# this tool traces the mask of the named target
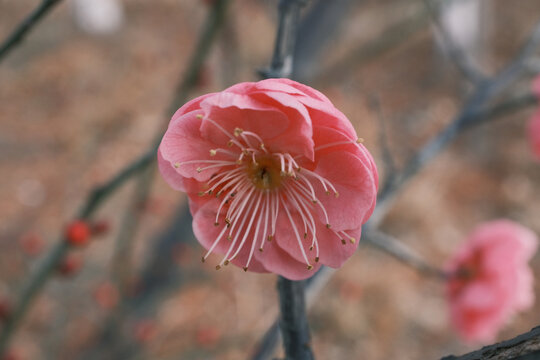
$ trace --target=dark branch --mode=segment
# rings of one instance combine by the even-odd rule
[[[307,3],[307,0],[281,0],[279,4],[279,20],[275,45],[270,67],[260,71],[260,75],[266,78],[282,78],[291,76],[293,68],[293,58],[301,7]]]
[[[18,327],[32,302],[39,294],[68,250],[67,242],[62,236],[58,243],[49,253],[43,262],[30,277],[27,284],[23,289],[16,304],[13,314],[6,322],[0,334],[0,358],[6,351],[9,340]],[[229,0],[217,0],[209,13],[202,33],[187,70],[171,103],[171,109],[175,109],[184,102],[190,89],[194,86],[196,77],[202,66],[217,32],[223,22],[225,8]],[[128,180],[142,171],[155,161],[158,142],[156,141],[146,153],[122,170],[114,177],[104,184],[95,188],[89,194],[77,217],[83,220],[90,218],[103,202],[109,198],[116,190]]]
[[[280,276],[278,280],[278,285],[280,309],[280,320],[279,325],[281,330],[286,356],[286,360],[312,360],[314,357],[310,345],[310,340],[309,329],[306,316],[304,288],[304,281],[291,281]]]
[[[53,9],[54,6],[58,4],[61,0],[43,0],[39,6],[26,18],[25,18],[5,40],[0,47],[0,63],[12,49],[24,39],[27,34],[49,11]]]
[[[447,30],[441,19],[440,15],[441,7],[436,9],[434,4],[431,3],[431,0],[423,0],[431,16],[434,25],[441,38],[445,52],[447,56],[462,75],[469,81],[475,85],[485,79],[484,75],[473,63],[469,55],[455,43],[451,35]]]
[[[535,327],[529,332],[520,335],[512,339],[484,347],[481,349],[464,355],[458,356],[451,355],[442,358],[441,360],[504,360],[508,359],[517,360],[534,360],[540,358],[540,327]]]

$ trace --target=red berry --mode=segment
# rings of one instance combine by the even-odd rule
[[[82,266],[83,262],[82,255],[75,253],[71,253],[66,255],[59,265],[57,270],[61,275],[68,276],[72,275],[79,271]]]
[[[78,246],[83,246],[87,244],[89,240],[90,234],[90,229],[88,225],[85,221],[79,220],[75,220],[67,226],[65,234],[66,239],[71,245]]]

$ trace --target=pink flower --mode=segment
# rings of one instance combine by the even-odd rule
[[[530,120],[528,126],[528,131],[529,141],[531,145],[532,151],[538,161],[540,161],[540,110],[537,110],[536,112]]]
[[[461,337],[468,342],[492,342],[498,331],[515,312],[527,309],[534,303],[533,282],[533,275],[527,263],[536,251],[537,243],[536,235],[527,228],[508,220],[498,220],[485,223],[477,227],[446,266],[451,275],[447,283],[446,292],[450,307],[451,322]]]
[[[223,255],[216,268],[232,263],[255,272],[273,272],[291,279],[305,279],[323,264],[339,268],[356,250],[363,222],[367,221],[375,206],[378,176],[372,157],[362,144],[358,143],[355,131],[348,119],[321,93],[309,87],[287,79],[270,79],[254,83],[240,83],[218,93],[204,95],[187,103],[175,113],[164,136],[158,151],[159,168],[164,178],[172,187],[188,194],[195,236],[208,251],[203,257],[203,262],[213,252]]]

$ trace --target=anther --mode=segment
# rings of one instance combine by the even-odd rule
[[[201,191],[199,193],[198,191],[198,196],[204,196],[205,194],[205,192]]]
[[[326,195],[330,195],[332,193],[330,191],[326,191]]]
[[[228,260],[227,259],[224,263],[225,266],[229,265],[230,261]]]
[[[221,268],[221,266],[220,265],[216,265],[215,269],[216,267],[216,270],[220,270]]]
[[[235,128],[234,133],[235,136],[237,137],[241,135],[243,131],[241,128]]]
[[[263,248],[262,247],[258,249],[260,250],[258,251],[263,252]]]
[[[219,224],[220,223],[216,222],[215,221],[214,226],[219,226]]]
[[[227,225],[227,227],[231,226],[231,220],[227,218],[226,217],[225,222]]]
[[[265,145],[262,143],[261,142],[260,147],[263,151],[265,149]]]
[[[174,165],[175,168],[179,168],[180,167],[180,163],[179,162],[175,162]]]
[[[304,233],[304,239],[306,239],[308,234],[306,233]]]
[[[204,255],[201,259],[202,263],[204,263],[206,259],[205,259]]]
[[[196,114],[196,118],[201,119],[203,118],[203,115],[202,114],[198,114],[197,116]]]
[[[312,251],[313,251],[314,247],[312,246],[310,246],[309,250]]]
[[[337,192],[335,192],[334,195],[337,199],[339,197],[339,193]]]
[[[347,242],[343,239],[341,239],[342,244],[345,245],[346,243]]]
[[[210,156],[215,156],[217,153],[218,152],[214,149],[211,149],[210,152]]]
[[[329,230],[331,227],[331,225],[330,224],[326,224],[326,226]]]
[[[236,164],[241,165],[242,164],[242,160],[238,159],[236,160]]]
[[[230,241],[232,239],[231,235],[228,235],[226,239]],[[227,227],[229,227],[228,225]]]
[[[356,240],[355,238],[351,237],[349,240],[351,244],[355,244]]]
[[[313,266],[312,265],[308,265],[307,268],[307,270],[312,270],[313,268]]]
[[[227,146],[230,147],[234,146],[233,145],[233,141],[231,140],[230,140],[227,142]]]
[[[199,167],[195,170],[199,173],[203,172],[202,171],[201,167]]]
[[[364,139],[363,138],[359,138],[356,140],[357,141],[355,142],[359,144],[364,142]]]
[[[315,260],[315,262],[319,262],[319,257],[316,257]]]
[[[247,272],[248,268],[249,267],[243,267],[244,272]]]
[[[275,235],[268,235],[267,241],[268,240],[270,242],[273,240],[274,236]]]

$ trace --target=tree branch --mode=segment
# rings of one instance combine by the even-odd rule
[[[7,319],[0,335],[0,358],[6,351],[10,339],[20,324],[29,307],[42,290],[47,281],[53,274],[58,265],[64,257],[69,247],[62,235],[58,242],[49,253],[42,263],[30,277],[27,284],[23,289],[17,301],[11,317]],[[175,109],[185,101],[189,90],[195,85],[195,81],[217,32],[223,22],[225,10],[229,0],[217,0],[210,11],[187,70],[172,100],[170,109]],[[116,190],[128,180],[145,169],[156,160],[156,151],[159,143],[157,139],[148,151],[135,161],[122,170],[114,177],[104,184],[93,189],[90,193],[76,218],[83,220],[90,218],[103,202],[109,198]]]
[[[310,347],[310,338],[305,306],[304,281],[292,281],[280,276],[278,280],[278,285],[280,309],[280,320],[279,324],[282,334],[286,356],[286,360],[313,360],[314,357]]]
[[[440,15],[441,7],[436,9],[434,4],[431,3],[431,0],[424,0],[425,5],[431,17],[434,26],[441,38],[446,55],[451,61],[459,72],[470,82],[473,84],[477,84],[485,79],[485,75],[475,66],[466,52],[455,43],[451,35],[447,30],[441,19]]]
[[[508,359],[517,360],[534,360],[540,358],[540,327],[535,327],[530,331],[520,335],[512,339],[484,347],[481,349],[464,355],[458,356],[451,355],[442,358],[441,360],[504,360]]]
[[[31,29],[47,14],[52,10],[54,6],[58,4],[62,0],[43,0],[39,6],[26,18],[24,19],[4,41],[0,46],[0,63],[12,49],[21,42]]]
[[[378,249],[392,256],[407,265],[426,275],[434,276],[441,279],[447,278],[444,271],[427,263],[423,258],[407,246],[401,241],[387,234],[375,230],[371,230],[368,228],[364,233],[363,240]]]

